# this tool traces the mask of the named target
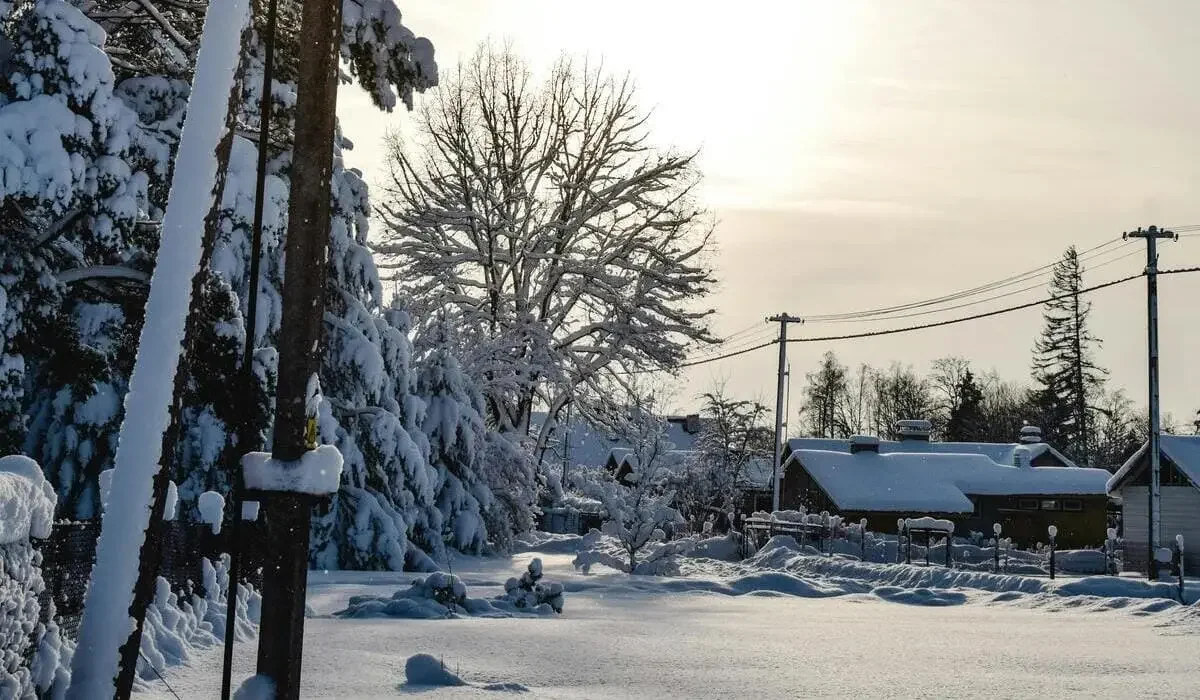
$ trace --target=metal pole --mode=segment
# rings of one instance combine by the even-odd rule
[[[1157,240],[1162,239],[1178,240],[1175,233],[1150,226],[1147,230],[1140,229],[1123,235],[1124,239],[1135,238],[1145,239],[1147,243],[1147,264],[1145,273],[1147,278],[1148,330],[1148,371],[1150,418],[1148,450],[1150,459],[1149,520],[1147,548],[1148,552],[1148,577],[1154,580],[1158,575],[1158,564],[1155,554],[1161,543],[1160,528],[1161,491],[1160,478],[1160,414],[1157,288]]]
[[[304,0],[302,11],[296,82],[298,86],[285,262],[273,457],[286,463],[298,460],[308,449],[307,388],[320,367],[320,353],[312,350],[321,346],[330,226],[331,184],[342,4],[341,0]],[[257,670],[274,682],[277,700],[298,700],[303,653],[304,611],[312,499],[301,494],[273,493],[263,502],[270,543],[265,569]]]
[[[256,381],[253,369],[253,362],[257,331],[256,327],[260,273],[266,173],[268,162],[268,146],[273,108],[272,90],[274,59],[274,45],[277,21],[277,0],[268,0],[264,37],[264,57],[256,184],[249,272],[247,282],[247,310],[242,365],[242,378],[245,386],[244,409],[238,442],[240,454],[258,448],[256,435],[253,430],[253,409],[250,403]],[[233,654],[236,634],[237,591],[241,575],[242,514],[244,503],[244,489],[240,461],[236,461],[231,467],[234,475],[233,494],[233,517],[229,539],[229,580],[227,599],[221,698],[226,700],[230,698]]]

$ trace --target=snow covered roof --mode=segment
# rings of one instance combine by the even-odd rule
[[[1200,488],[1200,436],[1181,436],[1162,434],[1160,438],[1160,447],[1163,454],[1167,456],[1180,472],[1184,473],[1194,485]],[[1148,442],[1145,442],[1107,482],[1107,490],[1111,492],[1119,488],[1126,479],[1132,475],[1134,469],[1145,456],[1148,450]]]
[[[686,465],[689,459],[695,456],[696,452],[688,450],[671,450],[659,455],[659,467],[673,471],[680,469]],[[637,457],[631,449],[625,448],[613,448],[610,453],[609,460],[605,461],[606,465],[613,461],[618,468],[627,465],[634,470],[637,466]]]
[[[1047,454],[1051,455],[1064,467],[1074,468],[1079,466],[1048,444],[940,442],[916,440],[894,441],[886,441],[880,440],[879,445],[879,453],[954,454],[977,454],[985,456],[995,463],[1003,465],[1016,465],[1019,454],[1024,450],[1028,450],[1030,460],[1035,460]],[[844,452],[850,452],[850,440],[815,438],[793,438],[788,441],[787,446],[790,451],[805,449]]]
[[[744,468],[740,480],[740,486],[752,488],[771,489],[771,483],[772,469],[774,461],[774,457],[765,457],[750,460]]]
[[[1098,469],[1071,467],[1019,467],[1000,464],[983,454],[930,452],[857,452],[801,449],[792,451],[787,467],[798,461],[841,510],[947,513],[970,513],[975,509],[968,495],[1104,495],[1108,472]]]
[[[603,430],[580,420],[573,420],[568,424],[560,423],[550,439],[549,453],[555,455],[554,461],[561,463],[564,457],[563,434],[566,438],[565,456],[572,465],[603,466],[614,449],[627,448],[631,447]],[[684,417],[667,417],[666,440],[670,442],[676,451],[690,451],[694,449],[699,433],[687,433]],[[546,413],[533,413],[531,424],[536,427],[541,425],[546,419]]]

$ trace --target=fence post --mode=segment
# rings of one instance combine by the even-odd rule
[[[860,520],[860,544],[861,554],[860,561],[865,562],[866,560],[866,542],[867,520],[864,518]]]
[[[930,551],[932,544],[932,531],[926,531],[925,556],[925,565],[927,568],[930,564]]]
[[[1048,526],[1049,544],[1049,575],[1051,580],[1055,579],[1056,559],[1056,545],[1057,527],[1053,524]]]
[[[953,555],[952,532],[947,534],[945,542],[946,542],[946,564],[947,568],[953,568]]]
[[[994,537],[994,573],[1000,573],[1000,536],[1002,529],[1001,523],[994,523],[993,527]]]
[[[1184,552],[1184,539],[1182,534],[1177,534],[1175,539],[1177,552],[1176,551],[1178,570],[1178,583],[1180,602],[1186,605],[1185,594]]]
[[[905,520],[904,528],[906,549],[905,547],[905,564],[911,564],[911,553],[912,535],[907,523]]]
[[[897,520],[897,537],[896,560],[897,565],[901,562],[901,556],[904,534],[904,526],[905,520],[901,518]]]

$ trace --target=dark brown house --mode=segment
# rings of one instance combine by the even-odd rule
[[[856,438],[850,441],[795,439],[786,445],[781,508],[806,507],[810,512],[826,510],[854,521],[865,518],[873,531],[896,532],[898,518],[932,516],[955,521],[959,537],[974,531],[990,536],[994,523],[1001,523],[1004,536],[1023,546],[1047,541],[1049,524],[1058,527],[1058,545],[1063,548],[1097,546],[1105,540],[1108,471],[1078,467],[1048,445],[1032,442],[1009,444],[929,442],[927,431],[916,430],[900,441],[880,441],[874,438]]]

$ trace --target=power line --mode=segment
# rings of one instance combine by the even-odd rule
[[[963,317],[919,325],[834,336],[789,339],[788,343],[813,342],[826,342],[891,335],[948,326],[970,321],[996,316],[1039,306],[1047,303],[1097,291],[1129,282],[1145,276],[1144,272],[1138,274],[1088,287],[1072,293],[1058,295],[1022,304]]]
[[[1121,285],[1146,276],[1142,273],[1090,286],[1073,293],[1052,296],[1029,302],[971,315],[940,321],[917,325],[840,335],[788,339],[787,343],[800,343],[831,342],[899,334],[944,327],[1028,309],[1081,294],[1086,294]],[[772,340],[747,348],[715,357],[681,363],[675,369],[682,369],[711,363],[750,353],[776,344],[779,340]],[[1165,270],[1159,270],[1158,275],[1184,274],[1200,272],[1200,266]],[[663,371],[658,368],[626,371],[621,374],[632,374]]]
[[[1055,260],[1042,266],[976,287],[951,293],[944,296],[894,306],[851,312],[807,316],[809,322],[883,316],[896,312],[900,312],[955,301],[1021,283],[1048,274],[1059,261]],[[1090,257],[1098,257],[1103,249],[1122,242],[1122,238],[1114,238],[1079,253],[1080,259],[1085,261]]]
[[[931,315],[974,306],[1022,294],[1045,286],[1045,280],[1040,280],[1034,284],[1001,294],[956,305],[924,310],[906,314],[891,314],[885,317],[866,319],[838,319],[824,322],[831,323],[861,323],[873,321],[894,320]],[[1140,249],[1125,254],[1096,265],[1091,266],[1090,270],[1095,270],[1141,254]],[[1119,247],[1116,251],[1122,250]]]
[[[775,334],[769,327],[763,327],[759,332],[735,342],[718,344],[702,348],[696,351],[691,357],[697,359],[712,355],[736,351],[774,338]]]

